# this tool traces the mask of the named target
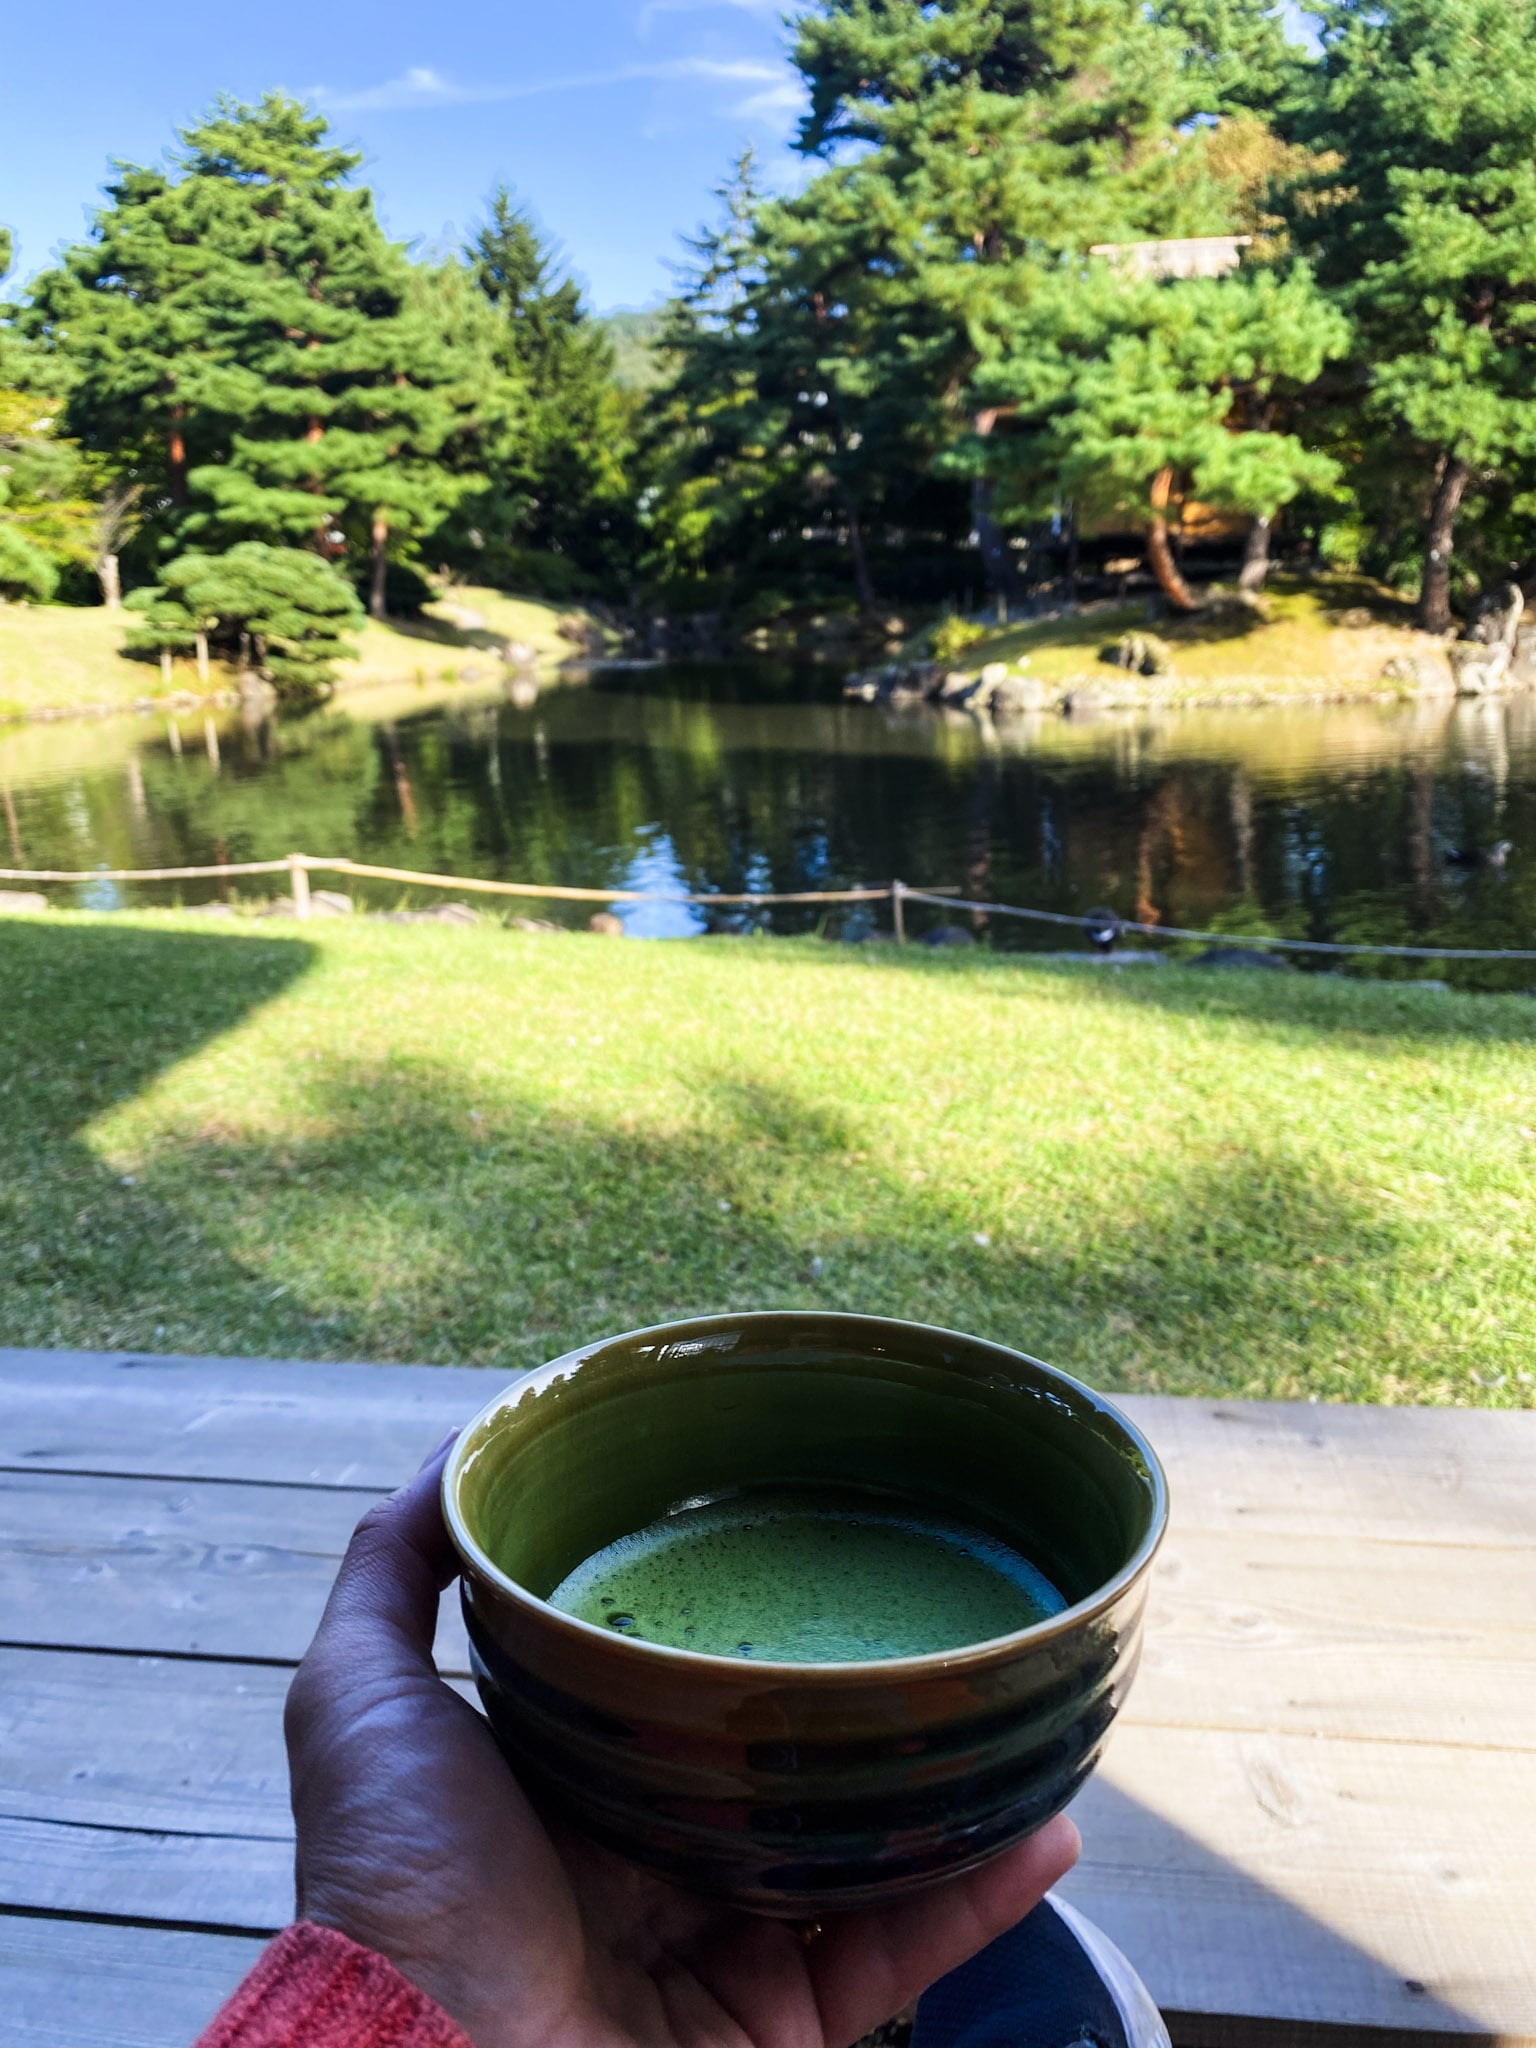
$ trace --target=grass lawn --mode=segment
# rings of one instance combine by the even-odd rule
[[[58,913],[0,922],[0,1342],[528,1365],[592,1335],[691,1311],[794,1304],[883,1311],[962,1327],[1033,1350],[1108,1387],[1531,1405],[1536,1397],[1536,1002],[1286,976],[1034,966],[1012,959],[726,938],[669,944],[336,922],[299,930],[156,913],[104,918]]]
[[[103,608],[0,603],[0,721],[33,717],[42,711],[128,710],[141,700],[158,700],[166,693],[157,663],[126,659],[121,651],[132,615]],[[564,660],[576,651],[555,629],[565,607],[485,589],[462,587],[414,622],[366,622],[357,640],[358,660],[340,665],[337,684],[342,691],[385,684],[437,684],[490,679],[499,673],[499,649],[512,640],[530,647],[541,661]],[[172,690],[197,695],[201,688],[192,659],[174,662]],[[218,693],[233,688],[233,673],[215,663],[210,686]]]
[[[1001,629],[967,652],[960,666],[973,670],[986,661],[1028,659],[1029,672],[1050,686],[1083,685],[1143,702],[1219,701],[1223,698],[1371,694],[1395,687],[1381,678],[1384,665],[1391,656],[1424,656],[1445,663],[1442,643],[1413,629],[1410,605],[1381,586],[1359,578],[1327,576],[1303,581],[1277,577],[1264,597],[1266,617],[1234,610],[1149,621],[1145,601],[1094,609],[1072,617]],[[1169,643],[1174,673],[1150,678],[1131,676],[1099,660],[1100,650],[1127,632],[1152,630]]]

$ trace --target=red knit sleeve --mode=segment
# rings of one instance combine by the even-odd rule
[[[302,1922],[289,1927],[262,1953],[255,1966],[199,2040],[195,2048],[473,2048],[469,2040],[439,2007],[381,1956],[333,1930]]]

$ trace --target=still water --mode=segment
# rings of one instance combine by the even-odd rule
[[[563,884],[714,891],[818,889],[889,880],[1077,914],[1100,904],[1162,923],[1303,936],[1529,948],[1536,944],[1536,699],[1102,716],[1086,723],[1042,715],[991,728],[962,713],[894,711],[840,701],[839,672],[739,662],[604,671],[518,703],[499,693],[350,698],[307,718],[264,722],[134,719],[0,730],[0,858],[13,867],[147,867],[333,853],[401,867]],[[623,913],[636,935],[684,934],[728,924],[721,915],[650,904]],[[1059,948],[1061,932],[1010,920],[964,920],[992,945]],[[733,920],[791,932],[822,927],[822,912],[794,907]],[[195,901],[223,893],[218,884],[137,888],[132,901]],[[1453,977],[1491,986],[1529,986],[1529,965],[1462,970]],[[108,907],[128,899],[104,881],[74,890],[74,901]],[[393,885],[350,885],[373,908],[404,900]],[[1470,863],[1502,840],[1512,845],[1503,868]],[[571,923],[586,913],[535,902],[526,909]],[[912,929],[939,914],[912,910]]]

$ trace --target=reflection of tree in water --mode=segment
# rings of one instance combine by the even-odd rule
[[[225,726],[219,773],[197,745],[176,753],[160,728],[130,727],[109,763],[21,781],[7,768],[6,835],[37,866],[139,865],[281,857],[295,847],[438,871],[620,887],[638,854],[664,832],[681,877],[693,889],[816,888],[890,879],[961,887],[969,895],[1078,914],[1099,901],[1162,923],[1202,927],[1232,911],[1290,933],[1497,945],[1530,943],[1536,918],[1536,706],[1515,702],[1412,727],[1413,745],[1288,761],[1289,713],[1254,713],[1239,739],[1198,752],[1201,727],[1162,720],[1087,731],[1047,722],[985,746],[969,721],[905,718],[802,693],[779,699],[749,678],[723,703],[702,695],[553,689],[525,710],[504,699],[439,705],[369,725],[336,708],[284,725]],[[1505,874],[1447,868],[1447,851],[1508,836],[1517,849]],[[1059,933],[993,918],[986,933],[994,945],[1060,945]],[[817,911],[774,912],[775,929],[814,929]],[[1354,712],[1340,714],[1340,731],[1358,730]]]

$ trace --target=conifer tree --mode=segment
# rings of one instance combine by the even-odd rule
[[[86,442],[132,464],[176,538],[219,547],[246,538],[306,545],[322,555],[368,562],[371,607],[382,612],[388,555],[432,529],[465,486],[439,459],[470,405],[462,370],[413,288],[409,263],[379,230],[369,192],[350,183],[360,158],[328,142],[326,122],[280,94],[270,94],[256,107],[223,100],[185,133],[168,171],[119,167],[91,238],[34,288],[31,323],[44,344],[68,353],[74,370],[69,419]]]
[[[243,541],[219,556],[188,552],[166,566],[160,584],[133,593],[128,603],[144,620],[135,637],[138,645],[165,650],[191,645],[204,634],[240,650],[241,660],[271,681],[281,695],[303,703],[325,695],[334,682],[334,663],[356,655],[346,635],[363,622],[355,592],[337,570],[310,551]]]
[[[486,220],[464,251],[469,270],[494,315],[493,347],[494,366],[508,393],[518,393],[503,433],[485,437],[489,489],[474,507],[476,521],[529,547],[599,558],[604,519],[612,520],[625,489],[624,456],[628,433],[627,411],[614,379],[612,345],[531,214],[503,185],[491,193]]]
[[[1452,562],[1458,516],[1466,497],[1506,477],[1536,449],[1536,196],[1531,139],[1536,130],[1536,0],[1330,0],[1321,7],[1322,77],[1316,103],[1299,126],[1304,138],[1338,155],[1301,184],[1292,213],[1292,232],[1312,254],[1319,276],[1354,319],[1367,389],[1365,413],[1377,437],[1393,436],[1419,461],[1426,507],[1419,606],[1421,625],[1438,632],[1451,625]]]
[[[1161,279],[1123,274],[1107,263],[1093,263],[1061,274],[1030,306],[1021,339],[1000,348],[977,375],[979,399],[1003,414],[1006,427],[970,460],[990,463],[1015,517],[1035,517],[1063,496],[1141,527],[1159,584],[1171,605],[1187,611],[1196,605],[1168,544],[1169,506],[1184,494],[1267,521],[1302,490],[1328,491],[1338,474],[1337,462],[1278,425],[1285,397],[1308,386],[1349,345],[1348,323],[1319,293],[1304,265],[1283,274],[1260,267],[1217,278]]]

